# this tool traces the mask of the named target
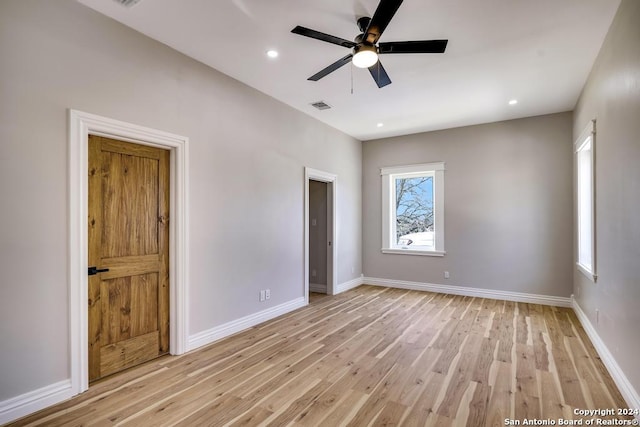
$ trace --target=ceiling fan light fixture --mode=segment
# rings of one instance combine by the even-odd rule
[[[368,45],[362,44],[354,48],[354,52],[352,61],[355,66],[359,68],[368,68],[374,65],[378,60],[378,56],[376,47],[372,45]]]
[[[377,55],[381,54],[403,54],[444,53],[449,40],[422,40],[387,42],[377,43],[404,0],[380,0],[372,17],[361,17],[357,19],[357,25],[361,32],[352,41],[298,25],[290,31],[295,34],[353,50],[349,54],[339,59],[308,78],[309,81],[317,81],[344,66],[350,62],[358,68],[368,68],[371,76],[380,89],[392,83]]]

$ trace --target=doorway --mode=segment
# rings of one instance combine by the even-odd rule
[[[88,241],[88,135],[97,135],[134,143],[141,146],[156,147],[170,151],[170,207],[169,238],[170,246],[169,261],[170,297],[169,310],[171,322],[169,326],[169,354],[178,355],[191,349],[188,339],[187,290],[189,256],[188,221],[189,213],[187,197],[189,190],[188,174],[189,166],[189,141],[188,137],[76,110],[69,109],[69,243],[68,247],[70,279],[69,284],[70,362],[71,381],[68,398],[89,389],[88,324],[88,266]]]
[[[100,379],[168,353],[169,349],[169,223],[170,152],[164,149],[136,144],[96,135],[89,135],[88,177],[88,333],[89,381]]]
[[[335,294],[337,277],[337,259],[336,206],[337,175],[309,168],[305,168],[305,297],[307,304],[309,300],[309,292],[316,292],[331,295]]]
[[[309,291],[318,293],[327,294],[327,280],[330,274],[328,256],[330,252],[331,239],[328,235],[328,221],[331,219],[329,213],[329,204],[327,199],[329,183],[313,180],[309,180],[309,280]]]

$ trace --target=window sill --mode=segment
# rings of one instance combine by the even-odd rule
[[[597,283],[597,274],[596,274],[586,267],[579,263],[576,263],[577,269],[590,280],[595,283],[596,281]]]
[[[387,248],[383,248],[381,251],[386,254],[394,254],[409,255],[428,256],[443,257],[446,253],[445,251],[429,250],[419,250],[403,249]]]

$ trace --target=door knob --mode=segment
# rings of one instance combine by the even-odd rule
[[[108,272],[109,270],[108,268],[100,269],[94,266],[90,266],[92,267],[88,267],[88,275],[95,275],[98,273],[104,272]]]

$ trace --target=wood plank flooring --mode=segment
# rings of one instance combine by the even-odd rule
[[[223,426],[280,425],[309,426],[505,426],[505,419],[580,419],[572,413],[574,409],[603,409],[627,406],[572,310],[539,305],[366,286],[336,296],[312,295],[310,305],[183,356],[167,356],[93,384],[87,393],[16,422],[14,426]]]

